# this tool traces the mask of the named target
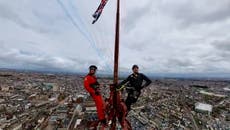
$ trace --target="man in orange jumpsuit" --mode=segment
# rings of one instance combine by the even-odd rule
[[[97,68],[95,65],[91,65],[89,68],[89,73],[85,76],[84,81],[84,86],[87,91],[88,91],[95,102],[96,105],[98,118],[101,124],[106,126],[106,122],[104,106],[104,102],[102,97],[100,93],[99,84],[95,75]]]

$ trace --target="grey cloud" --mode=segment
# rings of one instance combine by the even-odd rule
[[[98,60],[94,59],[84,59],[84,57],[81,58],[69,57],[69,59],[75,62],[80,65],[82,65],[88,62],[88,63],[97,65],[98,64]]]
[[[186,59],[168,59],[167,64],[163,64],[163,66],[168,67],[168,70],[166,69],[168,72],[179,73],[206,73],[213,72],[211,73],[229,71],[229,69],[222,67],[220,61],[216,62],[211,60],[212,59],[203,58],[198,61],[198,63],[195,62],[197,61],[193,61]],[[178,71],[175,71],[176,70]]]
[[[123,22],[127,24],[123,25],[125,26],[125,30],[126,32],[130,32],[133,28],[135,28],[136,25],[139,20],[144,17],[151,12],[152,8],[153,1],[151,0],[150,0],[142,7],[136,7],[131,10],[126,14],[128,14],[125,19],[122,19]]]
[[[229,40],[221,41],[217,41],[217,40],[212,43],[212,45],[213,45],[215,49],[222,51],[226,51],[230,53],[230,38]]]
[[[14,23],[18,24],[23,27],[28,27],[28,24],[23,20],[14,12],[11,10],[9,9],[11,8],[5,5],[1,5],[0,3],[0,17],[14,22]]]
[[[149,56],[147,57],[142,58],[146,61],[151,62],[152,62],[156,60],[155,58]]]
[[[54,31],[54,30],[49,29],[51,28],[44,27],[38,24],[36,25],[31,24],[31,21],[27,19],[20,16],[19,12],[15,12],[18,10],[14,10],[13,7],[8,7],[8,5],[6,5],[0,4],[0,18],[1,18],[11,21],[20,26],[23,28],[27,29],[40,33],[50,33]],[[38,19],[39,19],[38,15],[35,15],[37,13],[34,13],[35,18],[36,17],[38,17]],[[33,12],[32,10],[29,11]]]
[[[198,1],[184,1],[180,3],[179,2],[171,3],[166,3],[166,4],[162,6],[162,10],[165,14],[169,14],[174,18],[177,20],[181,21],[182,25],[185,27],[195,24],[212,23],[222,21],[230,18],[230,13],[229,15],[230,9],[230,2],[229,0],[221,1],[211,0],[207,0],[205,1],[200,2]]]
[[[216,40],[210,44],[213,46],[213,50],[210,54],[210,55],[215,54],[215,58],[213,59],[217,59],[219,62],[224,61],[228,61],[230,63],[229,61],[230,57],[230,41],[228,40]]]
[[[230,52],[223,52],[219,54],[223,59],[223,60],[228,61],[229,61],[230,57]]]
[[[121,12],[121,16],[124,16],[121,22],[121,41],[120,72],[129,72],[132,64],[137,64],[146,72],[178,72],[182,73],[191,72],[230,72],[230,56],[229,51],[230,49],[228,40],[220,40],[229,38],[229,0],[222,0],[221,2],[216,0],[195,0],[191,1],[187,0],[165,0],[161,1],[155,0],[142,1],[135,0],[127,2],[125,9]],[[0,2],[0,27],[5,29],[0,30],[1,40],[6,42],[0,42],[0,67],[10,65],[35,68],[54,69],[61,71],[72,71],[87,70],[88,65],[93,64],[99,65],[100,71],[106,70],[106,62],[113,67],[114,28],[115,10],[116,1],[110,1],[107,5],[99,21],[95,24],[91,26],[91,14],[95,9],[99,2],[87,0],[74,2],[75,9],[68,5],[68,1],[62,1],[66,6],[76,21],[81,17],[85,27],[80,25],[81,30],[74,28],[56,2],[43,0],[37,1],[24,0],[22,3],[20,0],[16,4],[10,1]],[[85,32],[92,34],[92,39],[96,41],[98,50],[106,58],[101,58],[94,49],[88,42],[80,31],[85,31],[85,28],[89,30]],[[21,11],[17,10],[21,7]]]
[[[83,62],[79,61],[82,59],[78,59],[78,62],[76,62],[73,60],[65,58],[59,57],[50,56],[37,54],[33,52],[23,51],[24,50],[13,49],[1,48],[0,51],[1,49],[0,59],[1,63],[11,64],[18,67],[19,68],[25,66],[40,69],[42,68],[48,70],[50,69],[55,70],[70,71],[74,71],[83,69],[85,68],[81,68],[81,65],[83,65],[78,63],[83,63]]]
[[[202,61],[208,62],[211,63],[217,63],[223,60],[223,57],[222,57],[217,54],[218,52],[214,50],[211,52],[207,53],[203,55],[200,55],[199,58],[203,60]]]
[[[197,62],[198,60],[199,64],[196,64],[195,68],[200,71],[203,72],[216,72],[220,73],[225,72],[229,72],[230,70],[230,60],[229,62],[230,57],[230,53],[227,52],[215,47],[213,47],[213,48],[205,52],[197,57]],[[216,43],[215,41],[214,43]]]
[[[132,50],[134,50],[138,52],[140,52],[144,51],[147,44],[147,43],[142,41],[138,42],[139,41],[135,41],[133,42],[132,42],[128,44],[127,45],[128,48]]]
[[[188,59],[180,59],[170,58],[172,59],[168,59],[167,64],[168,66],[175,67],[189,67],[193,65],[193,63]]]
[[[15,68],[25,68],[29,69],[30,68],[40,70],[56,70],[60,71],[77,72],[84,72],[88,70],[88,66],[92,64],[94,64],[98,66],[102,71],[109,71],[105,69],[104,70],[105,66],[99,62],[98,58],[93,57],[89,57],[87,58],[83,56],[82,56],[78,58],[75,58],[79,56],[70,56],[64,57],[54,56],[46,54],[47,53],[41,54],[40,52],[24,50],[8,48],[7,45],[6,46],[2,40],[0,43],[0,51],[2,52],[0,55],[0,66],[3,66],[9,64],[7,65],[12,66]]]

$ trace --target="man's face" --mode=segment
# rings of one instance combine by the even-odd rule
[[[134,68],[133,69],[133,73],[138,73],[138,68],[136,67]]]
[[[95,74],[96,73],[96,69],[90,69],[90,74]]]

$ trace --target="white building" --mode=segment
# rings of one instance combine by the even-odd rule
[[[199,102],[195,104],[195,110],[204,112],[208,112],[210,114],[212,112],[213,106],[208,104],[200,103]]]
[[[230,93],[230,87],[225,87],[224,89],[225,91],[229,91]]]
[[[218,97],[223,97],[223,98],[228,96],[225,95],[217,94],[209,92],[208,92],[201,90],[200,93],[206,95]]]

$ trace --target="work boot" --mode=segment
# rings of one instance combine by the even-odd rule
[[[102,119],[104,120],[100,120],[100,122],[101,126],[106,127],[104,128],[108,127],[108,125],[106,119]]]

